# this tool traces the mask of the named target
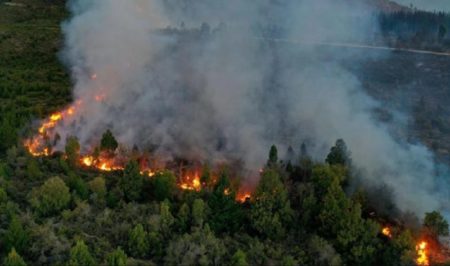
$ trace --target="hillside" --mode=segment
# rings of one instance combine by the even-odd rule
[[[410,11],[410,8],[407,7],[399,4],[393,1],[387,0],[365,0],[369,2],[369,4],[384,12],[393,12],[406,11]]]
[[[431,265],[449,260],[448,255],[441,255],[442,246],[437,239],[441,235],[448,235],[448,224],[441,212],[410,213],[399,209],[395,201],[395,191],[384,185],[366,185],[355,165],[355,146],[351,147],[342,138],[324,148],[326,153],[318,157],[313,154],[316,147],[308,139],[298,145],[283,143],[254,150],[264,158],[258,168],[244,171],[241,160],[216,162],[179,156],[167,159],[143,142],[127,147],[113,127],[101,133],[87,152],[76,133],[63,140],[54,127],[64,125],[75,128],[76,122],[68,122],[90,101],[78,101],[75,86],[60,59],[63,38],[60,24],[67,16],[63,1],[21,0],[22,5],[4,4],[0,1],[0,265],[10,266],[43,265],[112,265],[229,265],[233,266],[264,265],[337,265]],[[170,95],[185,102],[194,99],[206,100],[206,94],[194,94],[209,83],[222,85],[207,77],[218,77],[226,86],[219,86],[225,102],[224,106],[240,116],[247,113],[230,104],[244,98],[245,94],[229,95],[225,93],[234,88],[242,90],[241,74],[255,71],[249,68],[237,71],[233,59],[242,64],[248,61],[242,52],[239,58],[232,52],[242,47],[231,42],[204,58],[215,62],[214,67],[195,68],[196,58],[205,53],[215,36],[223,33],[202,25],[199,29],[174,29],[176,35],[162,54],[155,53],[156,64],[143,64],[145,71],[126,60],[120,60],[121,70],[143,75],[162,74],[149,78],[158,82],[162,91],[173,88],[165,83],[172,75],[178,78],[169,84],[179,89]],[[358,73],[364,87],[380,101],[390,99],[389,94],[408,85],[410,74],[419,75],[427,70],[427,79],[419,80],[424,87],[432,86],[436,82],[448,84],[450,77],[439,70],[449,64],[437,60],[405,57],[388,58],[375,55],[356,63],[352,60],[347,68]],[[279,127],[270,110],[282,79],[295,72],[277,73],[276,65],[281,63],[306,62],[306,68],[313,64],[308,50],[289,58],[281,56],[288,49],[281,44],[263,45],[273,56],[273,68],[267,68],[262,82],[270,92],[258,112],[265,115],[250,116],[251,121],[272,120],[274,127],[290,135],[290,127]],[[145,118],[136,120],[140,124],[151,124],[147,107],[154,108],[155,104],[136,89],[141,82],[147,91],[156,90],[145,78],[131,86],[123,86],[133,101],[117,112],[107,94],[88,98],[97,108],[80,119],[101,122],[92,118],[105,107],[115,118],[143,102]],[[189,126],[204,117],[216,117],[203,105],[194,116],[181,118],[189,123],[182,130],[194,135],[202,129]],[[113,81],[107,84],[115,87],[123,71],[104,78],[102,68],[92,73],[86,69],[87,82]],[[424,101],[431,107],[449,95],[440,83],[430,94],[440,91],[444,94],[425,97]],[[382,0],[369,2],[384,12],[392,12],[404,8],[394,3]],[[326,105],[312,102],[315,107],[314,120],[326,119],[334,114],[326,111]],[[174,116],[176,110],[191,113],[184,105],[168,102],[162,112]],[[149,40],[144,37],[145,45],[133,46],[140,38],[128,42],[127,50],[145,48],[136,60],[145,57]],[[342,51],[316,51],[329,63],[337,55],[347,58]],[[431,140],[438,142],[447,129],[444,121],[431,121],[429,127],[441,128],[432,123],[442,123],[442,134],[433,135]],[[307,75],[304,81],[313,80],[314,87],[341,87],[334,82],[321,86],[314,75]],[[131,1],[99,1],[98,3],[124,4],[116,9],[122,14]],[[297,106],[304,105],[286,97],[277,102],[285,108],[291,100]],[[413,103],[420,101],[420,85],[409,100]],[[223,48],[231,51],[218,61],[214,58]],[[246,142],[253,142],[257,134],[251,130],[247,135]],[[390,159],[390,154],[382,150],[374,156]],[[215,140],[196,136],[204,146]],[[92,16],[100,28],[105,16]],[[320,134],[322,129],[316,131],[301,127],[309,135]],[[230,127],[234,131],[240,131],[246,122]],[[107,31],[119,32],[115,26],[107,23]],[[90,54],[94,57],[110,49],[102,49]],[[44,150],[30,148],[40,141]],[[154,97],[159,102],[166,102],[170,97]],[[104,48],[112,43],[98,42],[96,46]],[[62,150],[51,150],[58,143],[62,143]],[[418,170],[409,164],[402,164],[403,168]],[[328,98],[329,94],[319,92],[320,99]],[[101,61],[118,55],[96,57]],[[206,131],[220,131],[207,124]],[[96,28],[84,20],[79,20],[89,28]],[[114,70],[114,64],[104,64],[105,68]],[[138,113],[133,112],[127,119],[134,120]],[[125,39],[114,35],[116,44]],[[361,136],[362,128],[352,127]],[[98,87],[83,86],[91,91]],[[341,97],[329,97],[338,102]],[[417,70],[405,69],[404,64]],[[303,86],[296,83],[295,91]],[[358,55],[351,50],[352,59]],[[318,67],[320,79],[324,75]],[[433,75],[445,76],[438,80]],[[235,157],[244,158],[242,152]],[[228,145],[218,142],[216,146]]]

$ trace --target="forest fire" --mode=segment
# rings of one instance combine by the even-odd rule
[[[202,185],[198,173],[196,173],[192,175],[186,175],[186,176],[182,178],[181,182],[179,185],[180,188],[185,190],[189,190],[200,191],[202,187]]]
[[[47,119],[43,120],[39,127],[36,135],[24,141],[24,145],[32,156],[39,157],[51,156],[53,152],[52,148],[59,139],[59,135],[56,131],[56,127],[63,124],[65,119],[76,114],[76,110],[81,106],[82,101],[78,101],[74,104],[61,111],[51,114]],[[113,151],[109,152],[100,152],[100,154],[90,153],[79,155],[78,163],[81,166],[98,170],[104,172],[123,171],[128,160],[126,155],[119,156]],[[200,192],[203,188],[209,184],[202,184],[200,177],[199,170],[198,170],[181,174],[178,183],[178,187],[183,190]],[[151,177],[155,176],[155,170],[151,169],[145,164],[140,165],[140,174]],[[243,203],[250,199],[251,195],[247,190],[242,192],[238,192],[236,196],[236,201]],[[106,94],[102,93],[94,96],[94,101],[101,102],[106,98]],[[97,74],[93,74],[90,79],[94,80],[97,78]],[[210,182],[214,183],[217,181],[214,177]],[[230,190],[225,190],[225,194],[230,194]]]
[[[81,164],[87,167],[93,167],[101,171],[106,171],[106,172],[122,170],[125,168],[121,165],[115,162],[114,159],[110,159],[105,157],[100,157],[95,159],[93,156],[88,155],[81,158],[80,163],[81,161]]]
[[[63,122],[64,118],[74,115],[76,110],[75,105],[71,105],[66,109],[62,111],[53,113],[48,118],[44,120],[38,129],[38,134],[29,139],[24,140],[24,145],[32,156],[49,156],[51,153],[49,142],[52,137],[55,138],[55,132],[53,132],[55,128],[58,124]],[[77,100],[76,106],[80,106],[82,102]]]
[[[391,228],[386,226],[386,228],[385,226],[382,230],[382,234],[389,238],[392,238],[392,235]]]
[[[242,192],[244,193],[238,193],[237,198],[236,196],[237,201],[241,202],[242,203],[243,203],[251,199],[251,193],[247,192]]]
[[[417,258],[416,261],[417,265],[426,266],[431,265],[429,264],[428,249],[428,243],[425,241],[421,241],[420,243],[416,245]]]

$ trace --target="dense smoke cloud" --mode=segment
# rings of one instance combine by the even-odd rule
[[[109,127],[121,143],[142,148],[156,147],[156,152],[162,156],[178,156],[215,161],[231,159],[242,159],[248,169],[258,169],[265,161],[267,151],[271,144],[277,144],[282,152],[289,145],[298,148],[305,139],[315,144],[309,148],[314,158],[322,160],[336,139],[344,138],[352,152],[354,165],[361,170],[363,178],[377,184],[385,183],[394,188],[396,204],[403,210],[412,210],[419,214],[435,209],[443,209],[448,199],[448,193],[437,194],[432,154],[422,146],[395,142],[386,127],[373,119],[370,111],[381,104],[365,94],[357,79],[340,65],[338,58],[356,56],[348,51],[333,58],[310,42],[362,42],[367,40],[378,27],[370,9],[362,4],[348,5],[347,1],[326,1],[306,0],[302,1],[272,0],[249,1],[201,0],[197,1],[173,0],[96,1],[92,0],[72,0],[69,5],[74,17],[64,24],[66,39],[64,57],[72,72],[75,85],[74,96],[81,104],[77,114],[58,130],[64,139],[69,135],[77,135],[84,147],[91,147]],[[275,42],[278,37],[300,41],[303,45]]]

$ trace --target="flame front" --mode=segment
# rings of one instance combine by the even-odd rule
[[[52,155],[48,144],[49,140],[56,136],[55,128],[62,123],[66,117],[69,117],[74,115],[76,111],[76,107],[80,106],[82,102],[78,100],[75,105],[72,105],[62,111],[51,114],[48,118],[43,121],[38,129],[38,134],[24,141],[24,145],[32,156],[47,156]]]
[[[188,190],[200,191],[202,187],[199,175],[197,174],[199,173],[196,173],[192,175],[186,175],[186,176],[182,178],[180,185],[179,185],[181,189]]]
[[[390,228],[388,227],[384,227],[382,230],[382,234],[390,238],[392,238],[392,233]]]
[[[123,170],[124,168],[121,164],[114,162],[114,158],[110,159],[105,157],[99,157],[98,159],[94,159],[93,157],[88,155],[81,158],[81,164],[88,167],[93,167],[101,171],[109,172],[112,171]]]
[[[47,119],[43,120],[39,127],[36,135],[24,141],[24,145],[30,154],[35,157],[50,156],[52,153],[52,146],[51,141],[56,140],[57,133],[55,128],[71,121],[65,121],[66,118],[74,116],[82,104],[81,99],[74,104],[59,112],[56,112],[50,115]],[[79,165],[105,172],[118,171],[124,170],[127,159],[121,158],[114,155],[100,154],[100,156],[95,156],[90,152],[79,157]],[[197,171],[182,175],[177,186],[182,190],[199,191],[208,184],[202,184],[198,172]],[[246,202],[252,195],[248,192],[241,192],[236,195],[236,201],[242,202]],[[156,172],[146,166],[141,166],[140,174],[150,177],[153,177]],[[95,96],[94,100],[99,101],[103,101],[106,96],[103,92]],[[227,188],[224,192],[224,194],[228,195],[232,192]],[[98,77],[95,73],[90,77],[94,80]]]
[[[245,193],[239,193],[236,198],[237,200],[238,201],[242,203],[243,203],[251,199],[251,194],[247,192],[243,192]]]
[[[417,257],[416,261],[417,265],[426,266],[430,265],[429,263],[428,252],[427,248],[428,244],[426,241],[421,241],[416,247]]]

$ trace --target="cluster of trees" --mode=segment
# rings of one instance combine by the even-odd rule
[[[235,201],[238,185],[225,168],[219,171],[217,180],[213,181],[211,170],[205,166],[202,174],[203,188],[199,191],[183,191],[178,188],[176,176],[169,170],[161,172],[150,178],[141,175],[138,162],[131,160],[124,170],[102,174],[93,170],[82,169],[70,163],[70,156],[55,155],[50,158],[33,158],[20,148],[9,149],[0,166],[0,228],[0,254],[4,265],[66,264],[73,265],[269,265],[411,265],[415,258],[415,237],[420,231],[409,230],[400,224],[393,227],[393,239],[381,235],[380,218],[369,213],[368,194],[362,190],[352,194],[346,192],[352,178],[356,178],[352,172],[350,153],[343,140],[338,140],[323,163],[313,161],[309,156],[304,144],[298,156],[292,148],[287,152],[289,159],[280,160],[276,146],[271,147],[266,164],[251,198],[243,203]],[[436,239],[442,235],[448,235],[448,224],[437,211],[426,215],[421,231]],[[102,147],[115,146],[113,134],[106,133]],[[70,138],[67,143],[69,153],[71,146],[76,146]]]
[[[410,12],[404,11],[392,13],[381,13],[379,16],[380,27],[382,32],[385,36],[385,40],[393,46],[427,49],[442,50],[446,50],[450,49],[450,39],[447,31],[450,29],[450,14],[441,12],[436,13],[416,10]]]
[[[70,101],[69,78],[55,56],[60,44],[59,22],[66,16],[63,1],[46,1],[24,0],[28,7],[6,8],[0,5],[0,19],[4,23],[0,37],[0,202],[0,264],[8,266],[17,265],[160,265],[411,265],[415,257],[415,236],[424,232],[435,240],[441,235],[448,235],[448,224],[438,212],[427,213],[420,229],[409,229],[401,224],[394,226],[392,239],[382,236],[379,217],[371,216],[370,193],[362,189],[350,194],[348,188],[351,180],[357,178],[352,174],[350,153],[342,140],[338,141],[323,162],[315,162],[309,156],[304,144],[298,155],[290,148],[287,160],[279,160],[276,147],[271,148],[268,159],[251,199],[243,203],[236,202],[237,184],[225,168],[218,173],[218,180],[214,182],[209,168],[205,167],[201,176],[202,183],[209,184],[200,191],[182,191],[177,186],[177,178],[172,171],[160,172],[150,179],[141,175],[136,161],[130,161],[124,171],[105,173],[79,168],[76,163],[80,147],[75,138],[68,139],[65,157],[60,154],[47,158],[33,158],[21,146],[18,134],[33,117],[41,117]],[[444,19],[429,25],[430,38],[445,43],[448,20]],[[385,33],[400,31],[399,13],[383,17]],[[106,132],[99,147],[99,153],[115,150],[118,144],[110,132]],[[207,36],[224,27],[212,29],[205,23],[200,30],[194,30],[198,36]],[[175,33],[179,29],[166,29]]]

